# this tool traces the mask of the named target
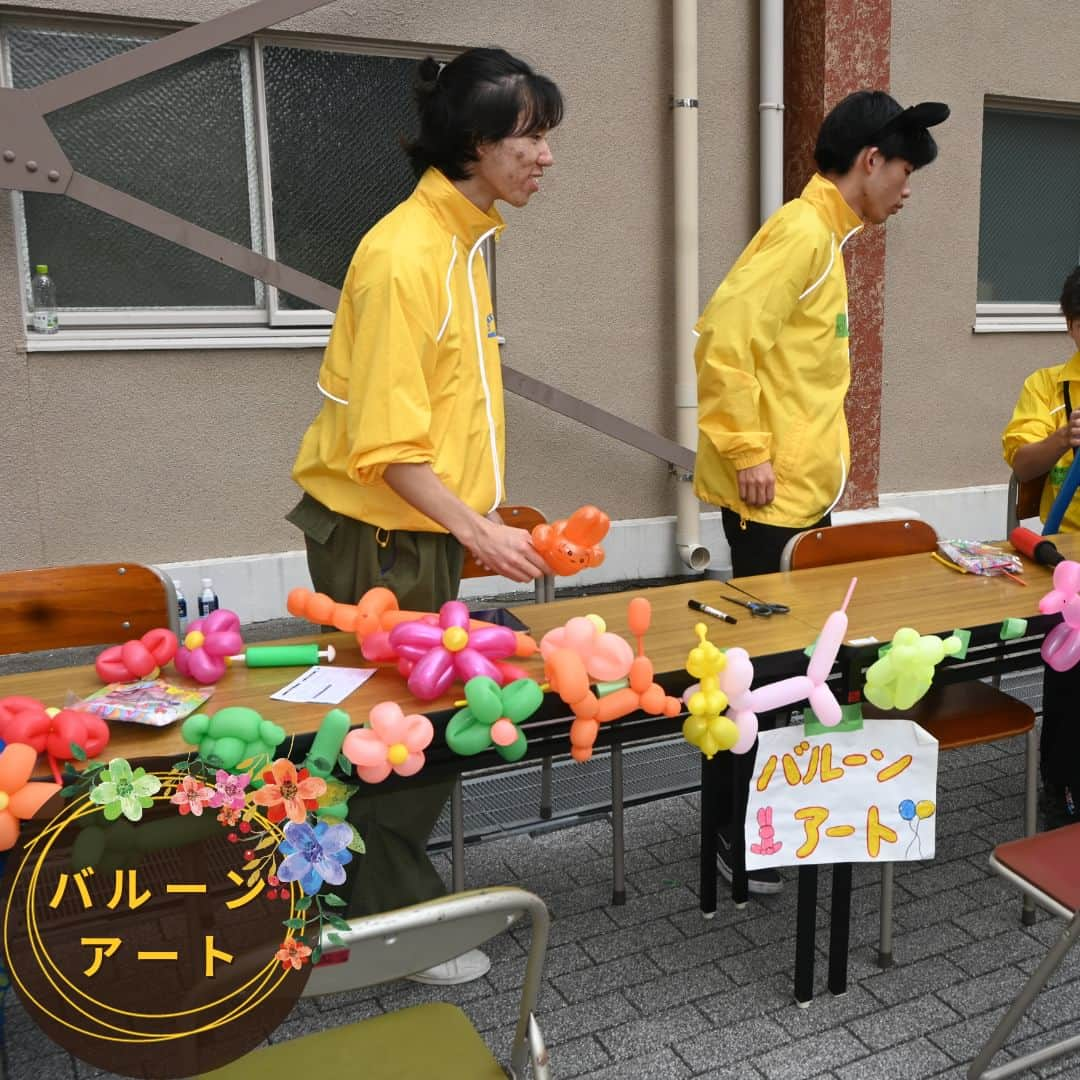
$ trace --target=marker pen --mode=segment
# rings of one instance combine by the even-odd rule
[[[733,624],[737,623],[737,619],[722,611],[716,608],[697,600],[691,599],[688,602],[688,607],[693,610],[706,614],[725,622]]]

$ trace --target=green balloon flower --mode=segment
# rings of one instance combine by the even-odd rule
[[[161,788],[160,780],[155,776],[146,774],[142,767],[132,770],[130,765],[125,759],[117,758],[111,761],[107,767],[100,772],[98,781],[89,793],[90,801],[102,806],[104,819],[114,822],[122,815],[131,821],[140,821],[144,809],[152,807],[153,797]]]
[[[528,740],[518,726],[536,711],[543,699],[543,692],[534,680],[525,678],[514,681],[502,688],[489,677],[477,676],[467,682],[464,689],[467,706],[454,714],[446,729],[446,742],[452,751],[463,756],[472,756],[493,747],[505,761],[518,761],[525,755]]]

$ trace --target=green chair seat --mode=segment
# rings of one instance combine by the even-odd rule
[[[429,1076],[447,1080],[505,1080],[507,1075],[461,1009],[454,1005],[439,1002],[420,1005],[272,1045],[248,1054],[235,1062],[204,1075],[203,1080],[266,1080],[273,1077],[301,1076],[356,1077],[365,1080],[409,1080]]]

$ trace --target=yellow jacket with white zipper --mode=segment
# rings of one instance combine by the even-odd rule
[[[1004,458],[1011,468],[1016,453],[1022,446],[1043,440],[1068,423],[1064,392],[1068,385],[1074,409],[1080,402],[1080,352],[1076,352],[1066,363],[1035,370],[1025,381],[1012,416],[1002,436]],[[1074,454],[1070,448],[1045,476],[1038,517],[1045,521],[1072,464]],[[1074,498],[1065,512],[1060,528],[1062,532],[1080,532],[1080,499]]]
[[[832,182],[816,174],[798,197],[784,205],[766,221],[719,286],[696,325],[699,441],[694,487],[699,499],[736,511],[742,518],[776,526],[799,527],[815,524],[837,502],[849,469],[849,440],[843,405],[850,380],[847,293],[842,246],[862,223]],[[736,471],[771,460],[777,480],[774,502],[752,508],[739,498]]]
[[[505,227],[498,211],[482,212],[439,171],[429,167],[410,197],[377,223],[363,238],[348,269],[339,305],[317,381],[326,400],[304,437],[291,475],[303,489],[333,511],[389,530],[447,531],[396,494],[384,481],[384,468],[393,463],[430,463],[441,481],[473,510],[486,514],[503,499],[504,417],[500,361],[488,280],[480,247],[484,239]]]

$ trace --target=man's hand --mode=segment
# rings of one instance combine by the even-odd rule
[[[494,521],[488,516],[465,545],[479,564],[494,573],[522,583],[532,581],[550,572],[548,566],[533,546],[530,533],[526,530],[508,526],[499,521]]]
[[[1063,441],[1065,450],[1072,448],[1080,447],[1080,409],[1076,409],[1070,414],[1067,425],[1059,429],[1059,434]]]
[[[533,547],[530,532],[505,525],[495,510],[485,517],[465,505],[439,478],[428,463],[395,463],[387,466],[384,474],[387,485],[411,505],[446,528],[472,555],[480,565],[494,573],[522,583],[529,582],[550,572],[546,563]]]
[[[737,471],[738,490],[741,499],[750,506],[763,506],[773,502],[775,495],[775,475],[771,462],[767,461],[757,465]]]

